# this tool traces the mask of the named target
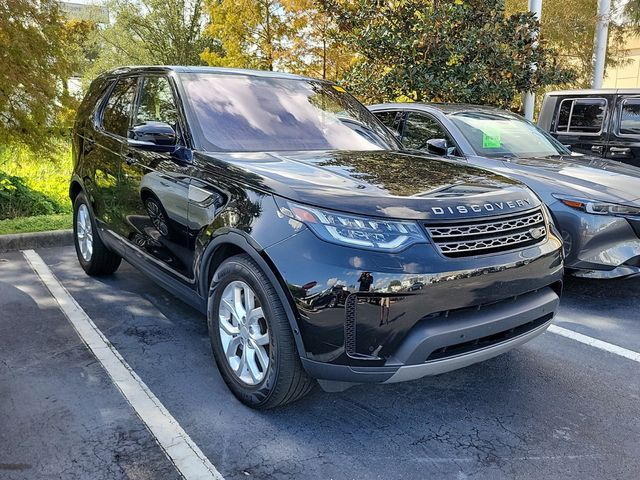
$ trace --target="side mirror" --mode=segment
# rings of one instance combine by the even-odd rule
[[[572,151],[572,145],[568,144],[563,144],[563,145],[567,150]]]
[[[452,154],[454,148],[449,147],[448,143],[446,139],[429,139],[426,143],[427,152],[431,153],[435,155],[444,156]]]
[[[129,132],[129,142],[132,146],[153,151],[173,151],[176,145],[177,137],[173,128],[168,124],[163,122],[149,121],[134,126]]]

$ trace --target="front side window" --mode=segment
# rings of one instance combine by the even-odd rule
[[[582,99],[566,99],[562,101],[559,110],[556,131],[559,133],[576,133],[597,134],[601,132],[606,110],[606,100],[598,98],[586,98]]]
[[[108,132],[124,137],[126,137],[130,122],[137,84],[137,78],[129,77],[118,80],[105,106],[102,118],[102,126]]]
[[[441,125],[432,116],[421,113],[411,112],[406,121],[404,136],[402,140],[403,144],[406,148],[420,150],[426,148],[428,140],[435,139],[446,139],[449,145],[453,145],[453,141]]]
[[[304,79],[263,77],[247,75],[200,73],[191,73],[180,75],[189,105],[195,117],[193,128],[195,133],[200,136],[205,148],[214,150],[237,151],[365,150],[398,149],[392,134],[364,106],[338,86],[325,82]]]
[[[169,79],[165,77],[146,77],[143,82],[138,109],[136,115],[134,125],[139,125],[143,123],[153,121],[167,123],[177,132],[178,120],[177,109]]]
[[[569,151],[559,142],[533,124],[511,114],[495,112],[468,111],[451,114],[449,117],[472,147],[477,155],[488,157],[547,157],[561,155],[570,155]]]
[[[623,100],[619,132],[622,135],[640,135],[640,98],[630,98],[630,99]]]
[[[382,111],[380,112],[375,112],[374,114],[386,127],[395,132],[400,133],[402,114],[402,112],[396,111]]]

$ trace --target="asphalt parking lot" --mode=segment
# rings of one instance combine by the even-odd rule
[[[114,277],[99,279],[87,277],[77,264],[73,248],[42,249],[37,252],[110,343],[224,478],[391,479],[399,478],[508,479],[638,479],[640,470],[640,365],[635,360],[550,332],[519,348],[492,360],[444,375],[401,384],[358,386],[341,393],[323,393],[319,388],[301,402],[275,411],[256,412],[240,404],[228,391],[214,365],[204,318],[124,263]],[[20,252],[0,254],[0,479],[72,478],[77,479],[173,479],[181,476],[154,436],[76,332],[52,296]],[[604,282],[569,279],[556,325],[634,352],[640,352],[640,279]]]

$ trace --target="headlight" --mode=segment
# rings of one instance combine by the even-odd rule
[[[369,218],[338,212],[325,210],[278,199],[278,207],[282,214],[303,223],[322,239],[334,243],[368,249],[394,252],[401,250],[415,243],[427,243],[427,238],[415,222],[405,221],[392,221],[383,219]]]
[[[589,200],[571,197],[567,197],[555,194],[553,196],[569,207],[575,208],[591,214],[602,215],[627,216],[640,216],[640,207],[612,203],[602,202],[594,200]]]

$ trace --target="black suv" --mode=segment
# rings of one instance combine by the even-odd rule
[[[545,95],[538,121],[538,125],[576,152],[604,157],[640,167],[640,89],[603,89],[599,90],[568,90],[551,92]]]
[[[333,83],[278,73],[188,67],[140,67],[115,70],[94,80],[79,110],[73,138],[74,170],[70,188],[79,263],[90,276],[114,273],[122,257],[207,316],[214,357],[225,381],[238,398],[252,407],[268,408],[299,399],[311,389],[316,378],[326,390],[338,390],[360,382],[396,382],[449,371],[497,355],[538,335],[548,327],[560,297],[562,270],[561,242],[537,196],[521,184],[493,173],[444,160],[402,152],[391,133],[355,99]]]

